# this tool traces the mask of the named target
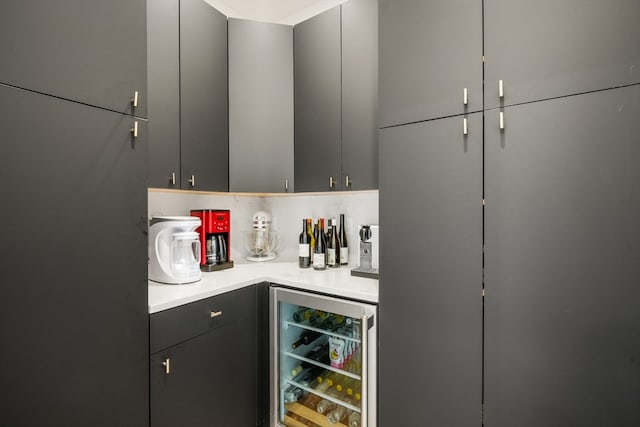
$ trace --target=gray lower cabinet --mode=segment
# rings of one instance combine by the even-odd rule
[[[293,26],[229,18],[229,190],[235,192],[294,192],[294,149],[293,120],[294,115],[293,92]]]
[[[147,146],[145,121],[138,121],[138,138],[132,138],[136,118],[0,84],[0,189],[3,200],[0,216],[0,266],[4,304],[0,314],[0,333],[4,342],[0,357],[0,404],[1,424],[14,427],[30,426],[79,427],[148,426],[148,367],[146,174]]]
[[[294,29],[294,103],[295,107],[294,126],[294,168],[296,191],[327,191],[339,187],[341,172],[341,93],[340,89],[341,71],[340,7],[338,6],[296,25]]]
[[[380,127],[384,127],[482,110],[483,106],[483,53],[482,2],[474,0],[439,0],[433,1],[411,0],[402,1],[392,0],[379,0],[380,78],[380,100],[379,111]],[[538,25],[544,21],[533,21]]]
[[[62,98],[146,118],[146,59],[145,0],[80,1],[76,0],[8,0],[3,2],[0,22],[0,83],[28,89]],[[138,91],[138,106],[134,107],[131,101],[135,96]]]
[[[640,82],[640,2],[632,0],[613,0],[605,2],[576,0],[526,2],[507,0],[484,0],[484,30],[486,95],[485,108],[495,108],[501,105],[510,105],[631,84]],[[499,80],[503,81],[503,98],[499,93]]]
[[[483,118],[481,112],[464,117],[460,116],[380,130],[380,218],[381,226],[380,273],[379,425],[414,427],[434,426],[451,427],[479,426],[481,421],[482,387],[482,215]],[[464,136],[463,127],[466,119],[468,135]]]
[[[258,394],[257,309],[256,286],[245,288],[150,315],[150,383],[151,427],[214,426],[255,427],[258,423]]]
[[[486,199],[485,220],[485,427],[532,427],[603,426],[634,427],[640,425],[640,267],[640,185],[640,148],[637,125],[640,114],[640,85],[504,108],[504,131],[498,127],[498,111],[492,110],[486,113],[485,172]]]
[[[217,191],[228,191],[227,30],[227,18],[203,0],[148,0],[149,127],[150,137],[149,187]]]

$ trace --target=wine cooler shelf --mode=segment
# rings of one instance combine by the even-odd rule
[[[289,349],[282,349],[283,365],[292,366],[289,378],[284,380],[282,392],[282,400],[286,411],[284,421],[286,426],[337,426],[360,427],[361,411],[361,357],[360,320],[304,307],[297,307],[290,319],[282,321],[282,326],[293,338]]]

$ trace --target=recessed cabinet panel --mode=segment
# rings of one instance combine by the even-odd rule
[[[430,426],[455,427],[478,426],[481,418],[482,380],[482,114],[469,115],[380,130],[380,222],[386,225],[381,228],[380,275],[380,357],[379,426]],[[468,135],[464,135],[465,118]]]
[[[576,0],[547,0],[532,2],[505,0],[485,0],[484,5],[485,26],[485,106],[490,109],[502,105],[510,105],[631,84],[640,82],[640,2],[633,0],[590,1]],[[503,81],[503,97],[499,96],[499,80]]]
[[[0,333],[5,343],[0,354],[0,391],[2,424],[16,426],[58,426],[81,427],[148,426],[148,360],[146,196],[146,164],[147,142],[145,120],[137,122],[138,136],[133,136],[136,120],[130,116],[0,85],[0,191],[2,195],[0,267],[3,277],[3,297],[6,303],[0,313]]]
[[[486,111],[485,170],[486,205],[485,212],[485,425],[489,427],[551,427],[611,425],[629,427],[640,425],[640,399],[638,359],[640,352],[640,286],[640,225],[640,148],[637,125],[640,114],[640,85],[504,108],[504,130],[499,130],[498,110]]]
[[[285,25],[229,18],[229,137],[230,191],[271,192],[294,192],[294,143],[293,124],[294,116],[293,93],[293,27]]]
[[[482,110],[483,105],[482,30],[482,2],[475,0],[437,0],[433,1],[413,0],[400,1],[394,0],[379,0],[380,80],[380,127],[384,127]],[[465,105],[465,88],[467,101]]]
[[[180,96],[181,188],[186,189],[221,191],[228,191],[228,100],[227,57],[227,18],[203,0],[180,0]]]
[[[146,0],[140,0],[58,0],[54,1],[32,0],[7,0],[2,2],[0,21],[0,83],[11,85],[124,113],[146,117]],[[131,102],[138,90],[138,106],[134,107]]]
[[[179,33],[179,0],[147,0],[148,58],[148,83],[149,93],[148,97],[149,127],[149,186],[159,188],[180,188],[180,100]]]
[[[336,7],[294,26],[294,95],[295,115],[294,119],[295,163],[295,179],[296,191],[327,191],[340,188],[341,164],[341,97],[340,86],[341,76],[340,7]]]

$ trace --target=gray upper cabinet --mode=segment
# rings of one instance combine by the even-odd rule
[[[339,188],[341,173],[341,94],[340,90],[341,72],[340,7],[338,6],[299,24],[294,27],[294,97],[295,179],[296,191],[326,191]]]
[[[377,0],[350,0],[342,5],[342,149],[342,177],[341,184],[343,189],[378,189],[378,12]]]
[[[180,188],[180,97],[179,30],[179,0],[147,0],[148,86],[149,150],[149,186],[159,188]]]
[[[475,0],[436,0],[432,1],[412,0],[401,1],[393,0],[379,0],[380,60],[380,85],[379,126],[383,127],[478,111],[483,108],[482,21],[482,2]],[[540,25],[540,21],[530,21],[535,24]]]
[[[188,189],[219,191],[228,191],[228,97],[227,42],[227,18],[203,0],[180,0],[180,132],[181,154],[181,188]]]
[[[91,0],[87,1],[69,0],[50,1],[42,0],[3,0],[0,22],[0,83],[11,85],[123,113],[146,117],[146,0]],[[132,101],[138,91],[138,106],[134,107]]]
[[[485,220],[485,427],[530,427],[603,426],[634,427],[640,425],[639,401],[640,313],[637,306],[640,299],[640,228],[637,223],[640,216],[640,146],[638,142],[637,123],[640,116],[640,85],[627,87],[504,108],[504,131],[499,131],[498,111],[489,112],[485,118],[485,185],[486,197]]]
[[[284,25],[229,18],[229,190],[241,192],[294,192],[293,79],[293,27]]]
[[[640,2],[633,0],[613,0],[604,2],[576,0],[553,1],[549,0],[530,2],[506,0],[485,0],[485,69],[486,91],[485,106],[490,109],[502,105],[510,105],[631,84],[640,82]],[[499,81],[503,80],[503,98],[499,93]]]
[[[453,427],[480,426],[482,394],[482,148],[483,139],[482,114],[477,113],[464,117],[455,117],[380,130],[380,220],[382,224],[380,240],[385,242],[380,249],[380,337],[379,374],[379,425],[417,427],[430,426]],[[463,122],[466,118],[468,134],[464,135]],[[412,351],[397,351],[409,345]]]

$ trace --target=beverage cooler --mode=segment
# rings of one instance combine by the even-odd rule
[[[339,427],[375,427],[377,416],[376,401],[377,397],[376,382],[377,363],[376,359],[377,341],[375,321],[377,312],[377,306],[331,297],[327,297],[273,286],[270,291],[271,371],[271,426],[304,427],[332,426]]]

